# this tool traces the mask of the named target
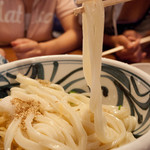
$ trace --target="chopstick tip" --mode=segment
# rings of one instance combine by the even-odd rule
[[[84,7],[77,7],[79,8],[75,8],[73,12],[76,17],[79,13],[80,14],[84,12]]]

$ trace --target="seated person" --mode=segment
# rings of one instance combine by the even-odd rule
[[[132,1],[119,5],[109,8],[108,9],[109,11],[111,8],[111,13],[107,11],[106,7],[106,13],[108,12],[109,14],[106,14],[106,17],[109,15],[109,18],[113,18],[110,24],[108,24],[107,19],[106,20],[106,25],[104,39],[104,45],[108,48],[112,48],[121,45],[125,47],[125,49],[116,53],[117,58],[122,61],[131,62],[129,63],[140,62],[146,55],[146,54],[142,49],[142,47],[140,43],[140,40],[142,37],[147,35],[148,31],[150,31],[150,24],[149,26],[150,18],[150,12],[149,14],[150,6],[150,1],[144,0],[132,0]],[[107,25],[111,25],[111,28],[107,27],[109,26]]]
[[[78,22],[78,18],[73,14],[73,10],[76,6],[73,0],[43,0],[45,1],[37,0],[19,0],[21,1],[16,0],[10,1],[12,0],[0,0],[0,8],[2,13],[0,16],[0,45],[12,44],[12,45],[18,59],[28,58],[31,57],[45,55],[62,54],[80,47],[82,42],[82,34],[81,27]],[[60,21],[64,31],[62,35],[57,38],[53,38],[52,35],[53,21],[55,14]]]

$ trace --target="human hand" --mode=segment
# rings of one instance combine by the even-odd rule
[[[44,54],[43,53],[42,48],[41,48],[39,43],[33,40],[32,40],[25,38],[20,38],[22,39],[18,39],[16,40],[11,42],[11,44],[13,47],[13,49],[16,53],[17,58],[20,59],[32,57],[36,56],[40,56]]]
[[[115,45],[116,46],[120,46],[120,45],[124,46],[125,49],[116,53],[116,54],[120,60],[129,62],[133,63],[140,62],[146,55],[146,53],[141,51],[143,50],[142,49],[140,43],[141,36],[136,32],[132,30],[128,30],[123,33],[123,35],[116,36],[114,37]]]

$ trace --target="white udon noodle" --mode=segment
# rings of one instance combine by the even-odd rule
[[[108,132],[105,131],[110,129],[105,125],[105,120],[102,113],[102,103],[101,90],[100,77],[101,71],[100,73],[101,67],[101,58],[103,38],[104,24],[104,9],[103,2],[100,0],[91,0],[83,3],[84,12],[82,15],[83,23],[82,21],[83,27],[83,68],[85,79],[91,90],[91,92],[90,99],[91,97],[90,105],[90,109],[94,114],[94,124],[96,133],[99,139],[105,143],[111,142],[114,139],[110,136],[114,134],[107,135]],[[98,125],[101,124],[101,126]]]
[[[117,106],[102,105],[102,110],[106,121],[105,125],[109,128],[107,135],[112,137],[114,139],[112,141],[107,143],[100,140],[95,131],[94,114],[89,110],[90,99],[82,94],[72,93],[69,94],[65,92],[63,88],[59,85],[44,81],[31,79],[20,74],[17,75],[17,80],[20,84],[20,87],[15,87],[11,88],[11,92],[9,96],[5,98],[0,101],[0,133],[1,137],[0,142],[2,148],[3,145],[5,150],[18,149],[15,147],[20,147],[20,149],[24,149],[31,150],[35,149],[38,150],[46,150],[50,149],[55,150],[101,150],[109,149],[123,145],[134,140],[134,138],[131,132],[136,126],[136,121],[135,117],[130,116],[130,112],[127,108],[123,107],[119,110]]]
[[[83,16],[83,63],[84,73],[87,83],[91,89],[91,94],[89,98],[81,94],[77,94],[73,93],[69,94],[65,92],[63,88],[59,85],[48,83],[45,81],[39,81],[31,79],[18,73],[17,80],[20,84],[20,87],[15,87],[11,89],[11,94],[0,101],[0,147],[4,147],[5,150],[15,149],[40,150],[46,150],[50,149],[55,150],[103,150],[115,148],[130,142],[134,140],[132,133],[136,125],[136,121],[135,117],[130,116],[130,111],[126,108],[122,106],[120,111],[117,106],[102,105],[101,88],[99,77],[101,65],[101,53],[100,49],[102,49],[104,18],[104,8],[101,0],[91,0],[83,3],[84,11]]]

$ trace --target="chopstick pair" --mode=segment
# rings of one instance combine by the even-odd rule
[[[130,0],[107,0],[103,1],[103,3],[104,7],[106,7],[114,5],[125,2],[132,1]],[[74,14],[77,15],[84,12],[84,7],[82,6],[80,7],[79,7],[75,9],[74,10]],[[81,4],[87,1],[93,1],[91,0],[76,0],[76,4]]]
[[[117,52],[122,50],[125,48],[123,46],[120,46],[113,48],[109,50],[105,50],[107,51],[102,52],[102,56],[103,56]],[[145,37],[140,40],[140,44],[144,44],[145,43],[150,42],[150,36],[146,36],[148,37]]]

